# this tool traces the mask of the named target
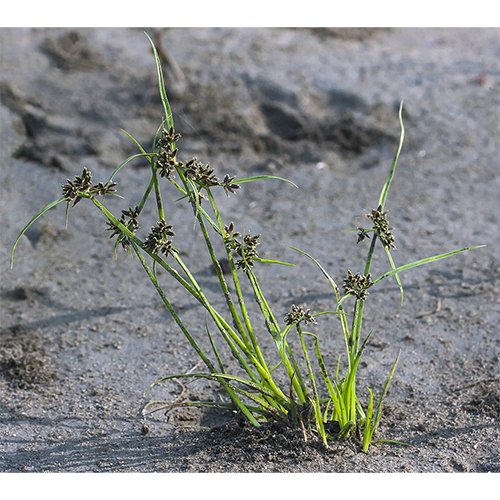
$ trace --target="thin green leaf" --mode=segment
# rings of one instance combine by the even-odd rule
[[[373,328],[363,342],[362,345],[357,354],[357,357],[360,358],[372,334],[374,330]]]
[[[248,182],[252,182],[257,180],[268,179],[275,179],[283,181],[288,183],[292,185],[297,188],[298,188],[298,186],[290,180],[276,176],[268,175],[262,175],[258,176],[254,176],[240,179],[235,179],[235,181],[239,184]]]
[[[213,340],[212,336],[209,329],[207,316],[205,313],[205,321],[206,331],[213,351],[219,364],[220,372],[225,373],[226,373],[226,371],[222,360]]]
[[[400,351],[397,356],[395,361],[392,366],[385,383],[377,405],[374,421],[373,432],[378,425],[382,412],[383,402],[388,391],[390,386],[391,381],[393,376],[400,357],[401,351]]]
[[[234,410],[234,404],[214,401],[184,401],[178,402],[156,401],[152,401],[145,406],[142,412],[144,416],[150,415],[156,412],[161,411],[165,411],[165,414],[174,409],[179,408],[191,407],[202,408],[218,408],[228,410]],[[157,405],[162,405],[147,412],[146,413],[146,409],[152,406],[156,406]]]
[[[141,145],[133,136],[123,129],[120,130],[127,135],[138,147],[144,155],[148,155],[149,156]]]
[[[312,386],[314,397],[314,404],[316,423],[317,430],[321,435],[325,446],[328,447],[322,418],[321,413],[319,397],[317,390],[316,384],[307,349],[304,339],[304,335],[309,335],[315,338],[315,342],[318,342],[318,337],[310,332],[302,332],[300,325],[301,324],[297,324],[296,327],[301,343],[303,351],[304,357],[307,367],[310,381]]]
[[[240,387],[233,385],[228,383],[229,386],[236,392],[259,404],[260,408],[255,407],[246,405],[248,409],[254,412],[264,416],[273,416],[283,421],[288,421],[287,415],[288,411],[288,407],[279,406],[273,399],[268,397],[268,400],[264,399],[260,397],[255,394],[245,390]]]
[[[397,444],[411,447],[415,447],[412,444],[399,441],[395,440],[387,439],[380,439],[378,440],[373,441],[372,440],[373,444],[380,443]]]
[[[382,414],[382,410],[383,402],[387,393],[398,362],[401,352],[401,350],[392,366],[385,383],[381,394],[379,398],[373,422],[373,426],[370,427],[367,418],[367,423],[364,425],[368,426],[368,430],[365,426],[365,431],[363,441],[363,451],[367,452],[372,438],[378,426],[378,424]]]
[[[288,406],[288,401],[280,395],[276,393],[263,384],[252,381],[238,376],[221,373],[190,373],[188,374],[180,374],[163,377],[152,384],[148,387],[150,388],[157,384],[170,379],[177,378],[202,378],[214,380],[222,379],[228,381],[239,383],[267,396],[271,397],[284,406]]]
[[[69,201],[66,197],[64,197],[54,201],[45,207],[41,210],[26,224],[17,237],[13,245],[11,256],[11,270],[13,267],[14,253],[17,245],[20,239],[34,222],[48,211],[56,206],[61,203]]]
[[[196,221],[201,208],[200,194],[201,188],[198,187],[192,179],[186,177],[186,186],[189,186],[191,188],[189,192],[190,200],[195,206],[194,213],[195,217],[193,229],[196,225]]]
[[[116,174],[128,163],[136,158],[143,157],[150,157],[151,155],[147,153],[139,153],[141,154],[136,154],[129,157],[116,168],[109,179],[107,184],[111,183],[111,182]]]
[[[449,252],[435,256],[423,259],[401,266],[382,275],[373,281],[374,285],[383,280],[391,276],[413,268],[422,265],[432,262],[466,251],[478,248],[486,247],[483,245],[475,246],[467,247]]]
[[[333,288],[336,296],[337,304],[337,310],[339,311],[342,328],[347,348],[348,346],[348,341],[350,336],[349,327],[348,327],[346,315],[341,305],[344,300],[351,295],[346,295],[341,300],[339,289],[336,283],[333,279],[318,261],[313,257],[306,252],[289,245],[284,245],[306,256],[314,262],[319,268],[323,274],[329,282]]]
[[[68,200],[67,206],[66,204],[65,217],[65,229],[67,229],[67,228],[69,217],[70,204]]]
[[[329,392],[330,396],[335,408],[338,408],[339,404],[337,393],[334,388],[329,376],[327,368],[320,351],[319,342],[318,338],[316,336],[315,345],[315,351],[317,360],[324,380]]]
[[[384,247],[386,251],[392,270],[396,269],[392,256],[388,247]],[[397,273],[395,275],[398,285],[400,289],[401,299],[401,304],[403,304],[404,295],[403,294],[403,289],[402,284],[399,277]]]
[[[370,398],[366,416],[364,424],[363,441],[363,451],[367,452],[372,436],[372,432],[371,421],[373,413],[373,394],[371,390],[367,387],[370,394]]]
[[[392,181],[395,171],[398,159],[400,155],[402,148],[404,140],[405,132],[403,121],[402,119],[403,101],[401,101],[399,112],[399,119],[401,128],[400,139],[396,154],[392,163],[390,172],[388,177],[383,187],[379,200],[379,205],[383,209],[385,205],[390,185]]]
[[[154,54],[156,64],[160,95],[164,109],[165,113],[165,119],[167,123],[168,128],[173,127],[173,118],[172,113],[169,102],[167,97],[161,65],[160,58],[153,42],[149,35],[145,32],[146,35],[151,43]]]
[[[259,258],[255,258],[254,260],[259,262],[266,263],[271,263],[294,267],[294,264],[284,262],[276,260]]]
[[[341,314],[340,311],[322,311],[324,312],[320,312],[312,314],[310,315],[313,317],[314,317],[326,314]]]
[[[206,365],[213,373],[217,373],[216,369],[196,342],[182,322],[176,313],[174,309],[166,297],[157,280],[156,277],[149,268],[144,258],[140,253],[137,246],[133,240],[131,240],[132,245],[136,254],[140,260],[151,281],[155,287],[165,305],[184,334]],[[226,390],[232,399],[252,424],[258,427],[260,425],[252,414],[234,392],[224,379],[216,378]]]
[[[151,163],[152,173],[152,177],[149,185],[143,197],[139,206],[140,211],[141,211],[153,187],[155,188],[156,201],[157,203],[159,219],[164,219],[164,215],[163,206],[161,200],[161,195],[158,183],[157,175],[154,166],[154,162],[153,157],[156,154],[152,153],[148,154],[137,140],[127,132],[122,129],[122,130],[137,146],[141,150],[142,154],[133,156],[128,159],[113,172],[112,177],[124,166],[127,162],[136,157],[147,157]]]
[[[337,306],[338,307],[340,307],[345,300],[350,297],[354,295],[352,294],[346,294],[342,299],[338,301]]]
[[[306,252],[292,246],[288,245],[284,245],[306,256],[312,260],[319,268],[330,283],[334,289],[337,295],[339,301],[340,298],[338,294],[338,287],[333,279],[317,260]]]

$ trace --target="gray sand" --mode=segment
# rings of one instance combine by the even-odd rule
[[[60,196],[60,184],[89,168],[95,181],[106,181],[115,167],[137,150],[121,128],[148,146],[161,119],[154,61],[147,38],[140,29],[0,29],[0,213],[2,228],[0,247],[0,471],[53,472],[500,472],[499,265],[499,126],[500,38],[498,29],[401,29],[379,30],[240,29],[170,29],[162,41],[185,75],[184,83],[166,75],[182,160],[195,156],[215,167],[220,175],[274,174],[291,179],[300,189],[278,181],[245,184],[237,195],[219,198],[224,217],[242,230],[261,234],[261,256],[294,262],[295,267],[272,266],[256,269],[263,289],[281,318],[295,302],[319,311],[332,308],[332,290],[313,263],[282,245],[287,244],[309,251],[338,280],[361,267],[367,246],[355,244],[357,233],[341,232],[357,225],[354,217],[374,208],[397,146],[399,130],[397,108],[403,98],[407,136],[387,205],[398,248],[393,254],[397,265],[476,243],[488,246],[401,274],[406,293],[403,307],[395,280],[388,280],[372,291],[365,311],[365,332],[375,329],[359,370],[359,393],[367,396],[366,385],[379,394],[391,364],[402,350],[377,437],[404,441],[414,447],[378,444],[363,454],[356,440],[334,443],[327,452],[316,441],[303,442],[301,432],[269,425],[256,430],[228,411],[187,409],[144,416],[141,411],[149,401],[174,399],[182,393],[178,383],[166,383],[144,392],[159,377],[201,368],[194,352],[163,306],[138,263],[120,250],[114,261],[112,243],[96,208],[84,201],[71,210],[67,231],[63,205],[43,216],[19,243],[14,270],[9,270],[11,246],[21,227],[41,208]],[[173,191],[171,200],[164,194],[168,216],[177,233],[175,244],[217,306],[224,305],[199,235],[193,231],[193,211]],[[149,174],[140,159],[118,174],[118,190],[126,198],[109,200],[115,214],[138,203]],[[338,320],[323,316],[313,331],[321,336],[326,360],[333,369],[344,350]],[[171,298],[194,335],[204,338],[204,314],[192,299],[172,284]],[[216,399],[223,397],[217,385],[196,381],[184,388],[184,399]],[[372,267],[376,276],[388,270],[387,259],[380,252]],[[260,324],[263,349],[272,357],[272,341]],[[156,223],[153,204],[149,204],[143,225]]]

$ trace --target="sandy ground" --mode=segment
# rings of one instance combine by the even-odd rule
[[[198,157],[224,175],[274,174],[293,180],[300,189],[275,181],[245,184],[236,196],[220,198],[222,213],[243,230],[261,234],[261,255],[293,262],[295,266],[257,269],[262,287],[280,317],[295,303],[305,303],[314,311],[330,310],[333,299],[330,287],[313,264],[282,245],[287,244],[309,251],[339,280],[361,266],[367,248],[355,245],[356,234],[341,231],[357,225],[353,217],[374,208],[398,143],[397,107],[404,98],[407,137],[387,206],[398,249],[393,253],[397,264],[480,243],[487,247],[402,274],[406,302],[401,306],[397,285],[389,279],[371,293],[365,315],[365,327],[375,330],[359,371],[360,394],[367,384],[378,394],[394,358],[402,350],[377,436],[407,442],[413,447],[377,444],[365,455],[356,440],[333,443],[327,452],[314,439],[305,444],[300,431],[269,425],[257,430],[226,411],[186,409],[143,416],[143,407],[152,400],[170,400],[181,395],[175,383],[161,385],[146,393],[147,386],[162,376],[200,368],[196,355],[160,302],[138,263],[120,251],[116,261],[106,228],[93,206],[82,202],[72,210],[67,231],[62,206],[46,215],[20,241],[13,271],[9,269],[11,247],[19,230],[39,209],[60,196],[60,184],[89,167],[95,181],[106,181],[114,168],[137,149],[120,128],[148,145],[161,119],[154,62],[147,38],[140,29],[0,29],[0,213],[2,228],[0,247],[0,471],[10,472],[500,472],[499,263],[499,136],[500,32],[496,29],[392,29],[388,30],[226,29],[170,29],[162,40],[185,77],[166,75],[182,158]],[[187,204],[173,202],[165,200],[180,252],[216,304],[223,305],[208,260],[200,257],[204,243],[193,230],[193,215]],[[126,200],[112,199],[109,206],[115,213],[139,203],[149,170],[138,160],[117,177],[119,191]],[[188,328],[203,340],[204,312],[176,286],[168,289]],[[334,318],[321,320],[316,327],[329,366],[334,367],[344,341]],[[184,399],[221,399],[218,386],[197,381],[186,388]],[[389,270],[383,254],[373,262],[375,275]],[[272,344],[262,324],[261,339],[264,351],[272,353]],[[154,225],[154,206],[146,212]]]

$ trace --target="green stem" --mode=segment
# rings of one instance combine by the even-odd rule
[[[245,325],[251,340],[254,351],[261,361],[261,363],[266,364],[260,350],[258,343],[253,330],[249,316],[243,297],[243,295],[237,274],[231,250],[228,244],[223,223],[216,203],[211,190],[207,187],[207,193],[217,222],[219,226],[219,230],[224,242],[225,248],[231,271],[233,282]],[[241,332],[250,348],[250,343],[237,314],[234,311],[233,319],[235,315],[241,328]],[[225,286],[225,282],[222,275],[218,277],[221,282],[221,286]],[[219,266],[216,266],[216,271],[220,272]]]
[[[296,324],[296,328],[299,336],[305,359],[314,395],[314,402],[313,404],[315,412],[315,418],[316,422],[317,430],[322,437],[324,445],[327,447],[327,443],[326,436],[324,429],[323,422],[318,394],[314,376],[311,365],[307,349],[305,344],[304,337],[300,324]],[[313,337],[317,337],[311,334]]]
[[[185,193],[189,198],[194,206],[195,216],[199,223],[208,246],[209,251],[215,268],[218,273],[219,279],[231,312],[238,329],[246,341],[240,338],[218,314],[218,320],[214,319],[217,322],[222,320],[226,329],[248,358],[258,371],[263,381],[268,384],[270,388],[280,396],[285,397],[280,389],[273,380],[268,367],[259,348],[256,353],[253,352],[249,343],[240,320],[235,309],[217,259],[209,238],[202,216],[209,218],[201,208],[197,202],[197,197],[181,169],[176,169],[184,185]],[[217,232],[223,235],[222,229],[218,228],[212,220],[211,224]],[[201,296],[203,295],[199,286],[197,289]],[[225,331],[219,328],[224,336]],[[190,277],[192,283],[195,277]],[[209,311],[213,317],[212,311]]]
[[[154,286],[168,310],[190,343],[212,373],[216,374],[217,370],[191,335],[181,320],[168,300],[158,282],[156,277],[147,264],[144,258],[139,251],[135,242],[131,242],[134,250]],[[245,415],[253,425],[259,427],[260,425],[252,414],[241,401],[224,379],[218,377],[217,380],[225,389],[238,407]]]
[[[183,278],[179,275],[177,271],[168,265],[162,258],[146,249],[143,242],[104,207],[102,203],[93,196],[89,195],[85,196],[82,197],[90,198],[97,207],[108,219],[111,222],[125,234],[131,243],[133,242],[138,246],[159,264],[177,281],[195,298],[203,305],[204,305],[202,298],[196,290]]]
[[[220,286],[222,290],[228,307],[231,313],[234,325],[240,334],[248,349],[253,349],[250,343],[246,332],[236,310],[232,297],[224,277],[218,260],[216,256],[207,230],[201,214],[199,212],[198,217],[198,221],[208,249],[210,254],[215,271],[218,277]],[[263,365],[263,358],[259,356],[260,361]]]
[[[157,173],[153,166],[152,168],[152,174],[155,191],[156,202],[157,206],[158,214],[160,220],[165,220],[164,211],[161,196],[161,192],[159,187]]]
[[[177,254],[173,256],[188,277],[201,300],[200,301],[207,310],[217,326],[226,341],[248,374],[254,382],[259,381],[245,360],[236,346],[237,345],[261,374],[266,372],[267,367],[262,367],[251,351],[246,346],[240,337],[236,333],[211,305],[193,276],[187,267]]]
[[[279,326],[268,304],[253,272],[249,268],[246,272],[252,286],[256,300],[265,319],[266,325],[278,349],[281,359],[301,403],[306,402],[305,392],[301,386],[301,379],[299,370],[297,365],[294,370],[286,353],[289,348],[284,334],[281,333]]]

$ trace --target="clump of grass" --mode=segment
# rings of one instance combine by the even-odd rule
[[[70,209],[84,199],[91,201],[107,220],[110,236],[115,239],[115,253],[119,246],[136,257],[173,318],[207,369],[197,373],[174,374],[163,377],[151,385],[172,379],[206,379],[218,382],[226,391],[231,401],[224,402],[198,401],[163,403],[162,410],[182,406],[215,406],[241,412],[255,427],[268,420],[274,420],[303,429],[305,440],[315,431],[327,448],[329,439],[358,435],[365,453],[369,449],[382,414],[382,405],[398,362],[399,354],[395,359],[376,404],[370,388],[368,408],[364,409],[357,395],[357,372],[360,360],[372,333],[362,337],[363,310],[371,287],[394,275],[403,294],[399,273],[476,247],[463,248],[396,267],[391,254],[395,248],[395,239],[387,220],[386,201],[404,139],[404,129],[400,107],[401,139],[387,179],[382,189],[377,205],[367,216],[371,227],[352,229],[358,232],[358,244],[367,239],[371,240],[363,271],[354,273],[348,270],[341,289],[320,263],[304,251],[291,247],[314,261],[333,288],[335,297],[332,311],[315,314],[303,306],[294,306],[279,319],[260,287],[256,271],[257,266],[287,263],[261,258],[258,251],[259,235],[239,233],[232,222],[225,220],[219,210],[214,192],[221,189],[227,196],[237,194],[241,184],[266,179],[276,179],[292,183],[279,177],[265,175],[237,179],[228,175],[218,177],[214,168],[194,158],[184,161],[178,159],[180,136],[175,130],[158,54],[151,41],[156,63],[159,85],[165,118],[158,128],[149,153],[131,136],[139,151],[116,168],[107,182],[94,184],[90,171],[83,167],[82,174],[62,185],[62,196],[35,215],[21,231],[13,246],[12,259],[18,241],[30,226],[47,211],[61,203],[66,203],[66,220]],[[175,229],[168,221],[162,201],[162,188],[169,185],[191,204],[196,224],[206,243],[207,253],[216,272],[220,288],[225,298],[224,312],[215,308],[182,258],[175,240]],[[145,158],[150,162],[151,176],[139,205],[123,210],[119,216],[113,215],[104,204],[107,196],[118,195],[114,180],[121,169],[136,158]],[[207,318],[205,329],[211,351],[203,350],[200,342],[185,325],[168,297],[169,287],[159,281],[157,273],[158,265],[205,309]],[[345,373],[340,375],[340,361],[332,377],[321,353],[318,336],[306,330],[321,313],[338,315],[348,361]],[[158,214],[146,238],[142,239],[136,235],[145,204],[153,193]],[[378,277],[371,276],[370,267],[378,241],[385,251],[391,270]],[[242,372],[230,373],[213,337],[214,327],[238,362]],[[271,367],[269,354],[261,350],[262,324],[273,340],[280,362]],[[241,280],[247,280],[260,310],[257,318],[251,317],[244,300]],[[219,238],[222,242],[229,269],[227,275],[223,271],[212,240]],[[300,347],[295,353],[287,339],[296,334]],[[314,340],[314,354],[310,356],[305,340],[308,336]],[[350,319],[345,309],[349,301],[353,301]],[[315,363],[321,375],[320,381],[315,374]],[[284,377],[287,382],[283,387],[277,382]],[[335,433],[326,430],[334,427],[331,422],[337,423]]]

